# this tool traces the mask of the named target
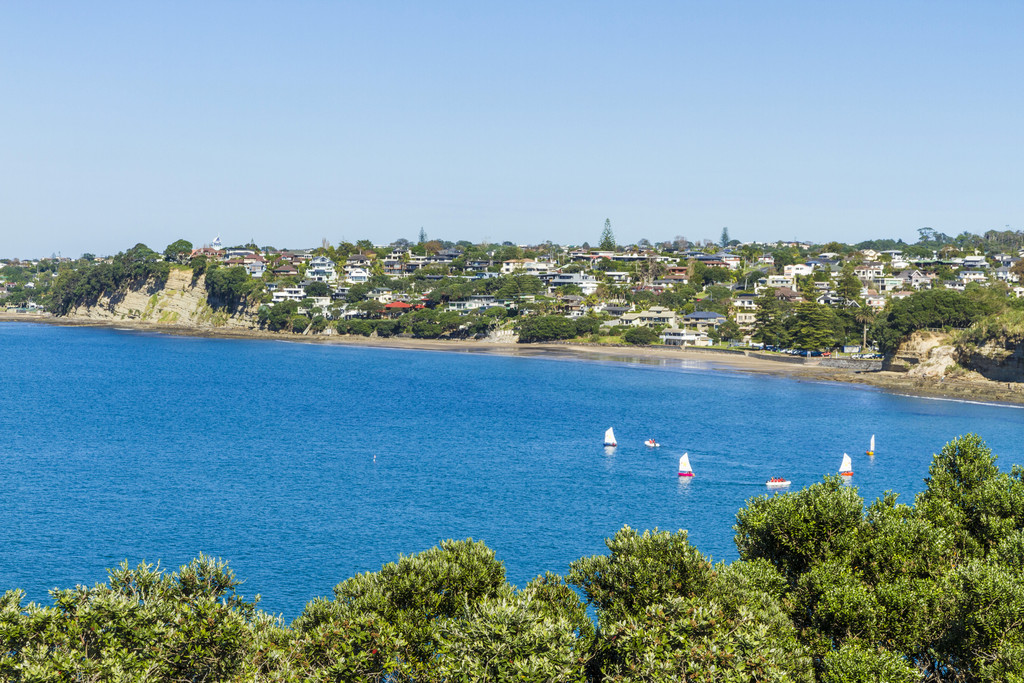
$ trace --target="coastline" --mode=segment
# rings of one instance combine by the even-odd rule
[[[516,343],[469,340],[430,340],[401,337],[352,337],[345,335],[310,336],[239,327],[202,327],[179,325],[162,325],[130,320],[98,320],[79,318],[59,318],[48,314],[0,313],[0,322],[33,323],[73,327],[98,327],[207,338],[270,340],[330,345],[462,353],[478,353],[519,357],[548,357],[598,361],[649,363],[675,362],[728,371],[792,378],[801,381],[837,382],[859,384],[895,394],[940,399],[1024,406],[1024,385],[973,379],[938,379],[911,378],[899,372],[869,371],[823,367],[810,363],[791,362],[791,358],[783,357],[778,360],[726,351],[656,346],[637,347],[593,345],[582,343],[538,343],[522,345]]]

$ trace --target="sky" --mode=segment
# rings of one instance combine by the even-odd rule
[[[738,240],[858,241],[890,237],[913,242],[924,225],[949,234],[1024,228],[1024,88],[1024,3],[1016,2],[624,2],[316,2],[72,2],[0,2],[0,257],[112,254],[142,241],[158,251],[181,237],[201,246],[219,235],[226,245],[254,242],[296,248],[367,238],[381,245],[420,234],[445,240],[596,243],[607,217],[619,242],[718,239],[724,226]]]

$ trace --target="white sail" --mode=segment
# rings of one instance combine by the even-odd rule
[[[684,453],[679,460],[679,473],[688,473],[692,472],[688,457],[688,453]]]
[[[874,452],[875,448],[875,435],[873,434],[870,439],[870,443],[869,452]]]
[[[848,472],[852,472],[852,462],[850,456],[844,452],[842,463],[839,471],[842,473]]]
[[[604,445],[609,446],[616,446],[617,444],[612,427],[608,429],[605,434],[604,441]]]

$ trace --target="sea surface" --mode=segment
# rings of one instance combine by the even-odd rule
[[[262,594],[261,608],[291,620],[316,596],[329,596],[337,582],[453,538],[483,539],[498,554],[512,583],[521,586],[545,570],[565,574],[574,559],[607,551],[603,540],[625,525],[638,529],[688,530],[692,543],[715,560],[734,560],[734,514],[748,499],[764,494],[768,477],[786,476],[797,490],[837,471],[844,451],[854,458],[853,484],[868,502],[892,489],[908,504],[922,488],[933,453],[958,435],[976,431],[998,455],[1001,469],[1024,463],[1021,408],[897,396],[863,387],[730,372],[701,362],[610,362],[184,337],[123,330],[0,323],[0,591],[21,587],[30,599],[49,605],[48,589],[105,581],[107,568],[146,561],[174,570],[202,552],[225,559],[242,580],[242,595]],[[687,451],[696,476],[691,481],[677,477],[678,458]],[[621,445],[610,453],[602,447],[603,433],[611,425]],[[877,435],[876,457],[864,456],[871,433]],[[656,450],[642,445],[651,436],[663,445]]]

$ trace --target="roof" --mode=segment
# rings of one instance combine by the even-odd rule
[[[684,316],[687,319],[712,319],[723,318],[726,317],[719,313],[711,311],[697,311]]]
[[[413,308],[410,304],[404,302],[398,301],[393,302],[389,303],[384,306],[385,309],[400,309]]]

